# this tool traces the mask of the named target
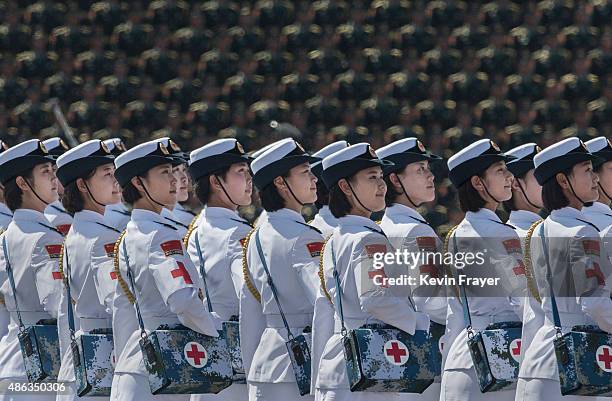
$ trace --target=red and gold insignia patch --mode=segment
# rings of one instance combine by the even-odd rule
[[[596,278],[598,283],[598,285],[603,286],[605,285],[605,277],[598,263],[593,263],[593,267],[594,268],[585,270],[586,276],[588,278]]]
[[[319,257],[323,248],[323,242],[312,242],[314,243],[309,243],[306,245],[311,257]]]
[[[424,264],[420,266],[419,270],[421,274],[428,274],[430,278],[431,277],[434,278],[438,278],[438,269],[436,265],[429,263],[428,264]]]
[[[57,271],[53,271],[52,274],[52,278],[55,280],[59,280],[63,279],[63,276],[61,272]]]
[[[508,253],[521,253],[522,251],[521,244],[519,239],[509,239],[501,242]]]
[[[181,242],[178,240],[173,240],[162,243],[160,245],[166,256],[177,255],[183,255],[183,250]]]
[[[246,237],[239,240],[239,241],[242,247],[244,247],[246,242]]]
[[[436,239],[433,237],[428,237],[422,236],[424,237],[418,237],[416,238],[417,246],[418,246],[420,250],[436,250]]]
[[[105,250],[106,256],[111,258],[114,257],[114,251],[115,245],[114,243],[110,243],[108,244],[104,244],[104,248]]]
[[[585,254],[600,256],[600,242],[596,240],[584,240],[583,239],[582,244]]]
[[[56,229],[65,236],[66,235],[67,235],[69,230],[71,226],[71,224],[64,224],[56,226]]]
[[[366,254],[367,252],[368,257],[372,258],[374,254],[380,253],[384,253],[388,250],[387,249],[385,244],[371,244],[365,246]]]
[[[54,259],[59,259],[61,255],[62,249],[62,245],[60,244],[53,244],[49,245],[46,245],[45,248],[49,258]]]
[[[525,266],[522,260],[519,259],[517,262],[518,262],[518,265],[513,268],[513,271],[515,275],[525,275]]]
[[[375,283],[380,283],[381,288],[382,287],[387,288],[388,286],[385,281],[382,281],[387,278],[384,268],[380,268],[382,269],[377,269],[368,271],[368,276],[370,279],[374,281],[376,277],[380,277],[379,278]]]

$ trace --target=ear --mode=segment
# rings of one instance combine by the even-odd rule
[[[557,173],[555,176],[555,178],[562,189],[569,189],[569,183],[568,179],[566,175],[562,173]]]
[[[389,179],[395,190],[400,191],[401,189],[401,184],[399,176],[395,173],[391,173],[389,176]]]
[[[143,192],[144,192],[144,189],[141,178],[138,176],[134,176],[136,177],[132,177],[130,181],[132,184],[138,191]]]
[[[210,174],[208,178],[209,182],[209,186],[211,189],[213,188],[218,191],[221,190],[219,183],[219,180],[217,176],[213,174]]]
[[[483,182],[481,177],[475,175],[470,178],[470,181],[473,187],[478,191],[483,191],[485,190]]]
[[[84,193],[88,192],[85,184],[85,180],[82,178],[78,178],[76,181],[76,185],[79,191],[83,193]]]
[[[16,179],[16,184],[21,191],[23,192],[30,191],[30,187],[23,176],[17,176]]]
[[[284,180],[283,180],[281,176],[278,176],[274,178],[273,183],[277,188],[278,191],[284,190],[286,189],[286,185]]]
[[[511,187],[514,192],[514,190],[518,191],[520,190],[520,186],[519,181],[518,183],[519,178],[515,177],[514,178],[512,181]]]
[[[344,195],[348,197],[353,194],[352,193],[349,185],[346,179],[344,178],[343,178],[338,181],[338,185],[340,189],[344,194]]]

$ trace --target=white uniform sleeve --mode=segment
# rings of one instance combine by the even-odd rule
[[[308,229],[297,238],[293,246],[291,253],[292,264],[298,276],[307,296],[310,304],[314,305],[319,290],[320,284],[318,275],[320,256],[323,246],[323,238],[319,233],[311,229]]]
[[[334,308],[320,288],[318,295],[315,301],[312,326],[311,367],[311,394],[315,394],[319,369],[320,364],[323,354],[324,349],[329,339],[333,336],[334,330]]]
[[[45,234],[38,241],[34,248],[31,260],[31,266],[35,275],[35,282],[40,302],[46,312],[48,312],[52,317],[57,318],[62,290],[62,276],[59,270],[59,259],[61,254],[63,238],[53,233]]]
[[[115,283],[117,279],[114,269],[114,251],[115,243],[109,236],[101,236],[94,242],[91,254],[91,267],[99,303],[104,306],[106,311],[112,315],[112,302],[114,295],[115,287]]]
[[[190,260],[185,254],[181,241],[177,238],[160,234],[152,240],[149,259],[149,269],[154,279],[158,290],[164,301],[184,325],[209,336],[219,336],[212,316],[205,308],[198,296],[199,287],[195,285],[193,279],[197,279],[197,274]]]
[[[228,256],[230,263],[230,267],[231,277],[236,295],[239,299],[241,294],[241,290],[244,284],[244,281],[242,267],[242,260],[243,246],[245,239],[249,232],[249,226],[239,227],[233,232],[228,245]]]
[[[258,300],[253,296],[245,284],[244,284],[241,290],[239,301],[240,317],[239,322],[240,344],[244,370],[248,378],[250,366],[262,335],[266,326],[265,316],[263,314],[262,307]]]
[[[429,317],[423,313],[415,312],[408,298],[409,292],[408,288],[396,286],[385,287],[377,284],[382,282],[381,280],[388,277],[398,277],[402,270],[393,265],[387,265],[382,268],[377,268],[374,263],[375,254],[392,252],[391,245],[385,237],[379,234],[371,233],[356,245],[349,263],[349,271],[353,274],[362,311],[370,314],[375,318],[413,335],[416,329],[429,330]]]

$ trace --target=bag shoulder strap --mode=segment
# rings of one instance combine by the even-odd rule
[[[335,296],[339,314],[341,321],[341,332],[342,336],[346,336],[347,330],[345,326],[341,293],[342,293],[340,282],[339,274],[337,270],[335,251],[332,241],[330,244],[330,249],[332,256],[333,275],[335,282],[336,292],[336,296]],[[332,238],[330,237],[328,241]]]
[[[9,258],[8,249],[6,241],[6,236],[2,237],[3,254],[4,252],[5,263],[9,281],[13,294],[15,305],[17,315],[19,323],[20,331],[23,331],[24,327],[19,306],[18,307],[18,303],[15,283],[11,264]]]
[[[544,233],[544,228],[545,224],[541,224],[539,232],[539,235],[542,241],[543,252],[545,257],[546,265],[546,277],[549,287],[550,291],[550,295],[552,307],[553,319],[557,333],[561,334],[561,325],[560,318],[557,305],[552,282],[552,272],[551,272],[549,256],[547,240]]]
[[[203,281],[204,289],[206,297],[207,305],[209,312],[213,313],[213,309],[211,301],[207,284],[205,267],[204,266],[204,260],[201,249],[199,241],[199,235],[197,231],[195,233],[195,245],[199,260],[199,268],[201,276]]]
[[[146,336],[146,333],[142,317],[140,310],[139,303],[136,295],[137,291],[135,285],[130,266],[128,253],[127,252],[125,238],[122,242],[122,248],[126,265],[127,276],[134,295],[134,305],[136,310],[139,326],[141,330],[141,334],[143,337]]]
[[[277,292],[276,288],[271,275],[268,269],[267,265],[261,244],[259,234],[259,228],[256,232],[255,238],[258,254],[267,277],[267,282],[271,289],[274,298],[278,308],[285,327],[288,333],[288,338],[293,340],[293,335],[291,331],[282,308]]]
[[[459,287],[461,301],[463,312],[464,322],[467,330],[471,332],[472,326],[471,317],[469,307],[468,300],[465,289],[465,286],[461,285]],[[457,252],[458,246],[456,238],[456,234],[453,232],[452,236],[454,251]]]
[[[62,245],[59,262],[59,269],[62,276],[66,292],[68,306],[67,307],[67,314],[69,329],[71,340],[75,340],[75,324],[73,304],[70,285],[71,271],[68,258],[68,251],[66,247],[65,248],[65,241]],[[64,261],[65,259],[66,270],[65,275],[63,269]]]

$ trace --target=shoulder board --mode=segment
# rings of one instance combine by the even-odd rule
[[[296,223],[298,223],[315,231],[319,233],[320,234],[322,234],[322,232],[317,228],[306,223],[301,223],[303,222],[296,221]]]
[[[581,219],[578,218],[576,219],[592,227],[598,232],[599,232],[599,229],[595,225],[588,221]]]
[[[538,220],[531,225],[527,232],[524,242],[524,248],[525,274],[527,282],[528,288],[530,292],[534,299],[541,303],[541,297],[538,290],[537,284],[535,280],[532,263],[531,256],[531,239],[536,229],[544,220]]]
[[[254,228],[253,225],[248,222],[249,221],[238,219],[231,218],[229,219],[243,224],[249,226],[249,227]]]
[[[177,230],[178,230],[177,228],[170,224],[163,223],[158,221],[153,221],[158,224],[159,224],[176,231]]]
[[[96,224],[97,224],[108,229],[117,233],[121,233],[121,231],[115,228],[99,222],[96,222]]]

